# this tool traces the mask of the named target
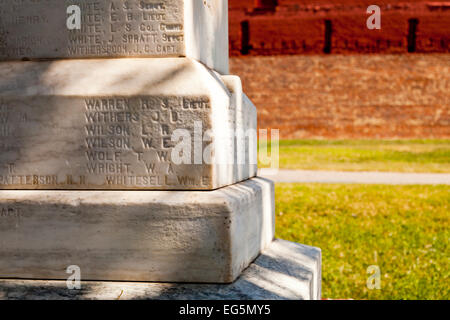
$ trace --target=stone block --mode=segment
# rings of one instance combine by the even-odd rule
[[[0,191],[0,278],[45,279],[68,279],[66,269],[74,264],[80,268],[82,280],[178,282],[203,283],[232,283],[274,238],[274,186],[271,181],[260,178],[253,179],[213,191],[55,191],[17,190]]]
[[[210,190],[229,185],[255,176],[257,171],[256,108],[242,92],[242,84],[237,76],[221,76],[194,60],[186,58],[112,59],[65,60],[45,62],[0,62],[0,174],[0,189],[55,189]]]
[[[156,2],[144,0],[76,0],[72,1],[50,0],[42,1],[26,0],[13,2],[2,0],[0,4],[0,60],[65,58],[158,57],[167,56],[176,57],[185,56],[198,60],[223,74],[228,74],[228,0],[207,1],[191,0],[161,0]]]
[[[100,300],[151,300],[287,300],[321,300],[321,250],[317,248],[277,239],[268,246],[262,253],[242,274],[233,284],[178,284],[156,283],[92,282],[81,282],[81,290],[68,290],[65,281],[7,280],[0,280],[0,300],[66,300],[70,299],[75,300],[91,299]]]

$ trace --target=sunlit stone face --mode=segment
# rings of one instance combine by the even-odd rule
[[[112,59],[62,60],[50,62],[0,62],[0,132],[0,189],[84,189],[179,190],[212,190],[256,176],[256,109],[242,93],[242,84],[237,76],[218,76],[196,61],[184,58],[150,59]]]
[[[56,191],[2,191],[0,201],[0,278],[28,278],[32,275],[39,279],[67,279],[66,267],[75,264],[81,269],[82,279],[99,280],[230,283],[235,280],[239,275],[271,242],[274,236],[274,185],[269,180],[255,178],[213,191]]]

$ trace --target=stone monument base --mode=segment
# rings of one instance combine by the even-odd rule
[[[65,281],[9,280],[0,280],[0,299],[54,299],[58,300],[75,299],[128,300],[132,299],[187,300],[259,300],[268,299],[272,300],[289,299],[321,299],[321,253],[320,249],[281,240],[274,240],[263,252],[242,274],[233,284],[185,284],[151,283],[99,282],[81,282],[81,290],[68,290]]]
[[[274,185],[270,180],[255,178],[249,180],[213,191],[30,191],[22,190],[0,191],[0,278],[45,279],[65,280],[68,276],[66,271],[69,266],[80,267],[82,280],[115,281],[142,281],[208,283],[232,283],[274,238]]]

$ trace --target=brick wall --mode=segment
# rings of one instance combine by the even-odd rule
[[[450,54],[426,54],[382,55],[359,54],[357,55],[309,55],[258,57],[235,57],[231,59],[231,73],[241,76],[245,91],[258,108],[258,121],[260,128],[278,128],[283,138],[450,138]]]
[[[333,53],[396,53],[415,52],[425,53],[450,52],[450,1],[396,0],[382,0],[378,1],[368,0],[229,0],[230,36],[230,50],[232,56],[249,55],[308,54]],[[369,15],[365,12],[370,4],[377,4],[381,9],[381,30],[369,30],[366,26],[366,21]]]
[[[230,44],[232,73],[242,77],[245,90],[258,108],[259,124],[261,128],[280,128],[282,138],[450,138],[450,55],[446,54],[450,52],[450,1],[393,0],[229,0],[230,34]],[[366,27],[367,7],[376,3],[381,9],[381,30],[370,30]]]

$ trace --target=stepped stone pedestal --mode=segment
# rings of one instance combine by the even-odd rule
[[[274,239],[275,196],[273,182],[257,177],[256,108],[243,92],[240,77],[228,75],[227,1],[174,0],[148,1],[91,0],[66,2],[58,0],[16,2],[12,5],[0,0],[0,175],[0,299],[92,298],[103,299],[115,298],[117,287],[126,292],[124,298],[173,299],[320,299],[321,254],[319,249]],[[79,291],[64,289],[70,265],[78,267],[84,290]]]

